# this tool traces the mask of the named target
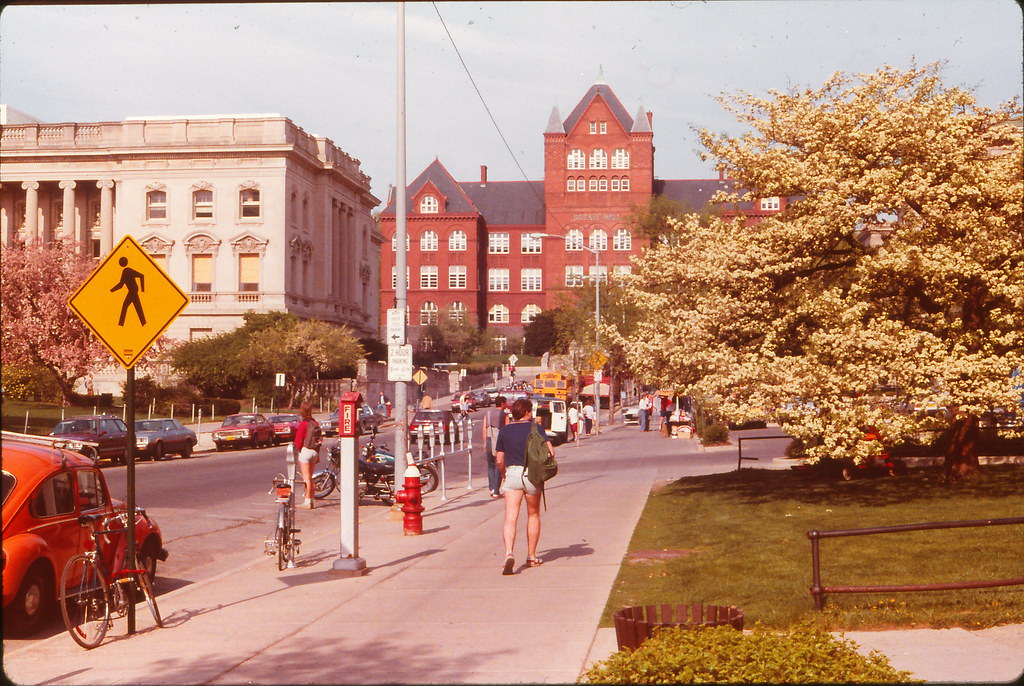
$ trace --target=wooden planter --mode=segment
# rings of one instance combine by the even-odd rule
[[[626,648],[637,649],[642,642],[653,634],[655,628],[664,627],[675,627],[694,628],[698,626],[717,626],[728,625],[738,630],[742,630],[744,617],[743,612],[735,606],[720,606],[698,603],[690,605],[681,604],[674,606],[668,604],[627,607],[615,612],[613,616],[619,650]]]

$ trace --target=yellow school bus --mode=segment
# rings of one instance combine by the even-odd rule
[[[564,400],[568,400],[571,389],[571,377],[559,372],[543,372],[536,375],[533,385],[535,393]]]

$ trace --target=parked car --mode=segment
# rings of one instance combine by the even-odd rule
[[[95,460],[108,459],[114,462],[125,462],[127,448],[127,426],[120,417],[109,415],[94,415],[90,416],[78,416],[63,420],[57,424],[49,435],[59,437],[65,441],[65,446]]]
[[[493,401],[488,393],[484,390],[474,390],[469,392],[469,398],[473,409],[490,406],[493,405]]]
[[[267,421],[274,425],[274,443],[286,443],[294,440],[298,424],[301,422],[301,416],[297,414],[275,414],[267,417]]]
[[[387,420],[386,416],[379,413],[373,408],[368,405],[360,405],[359,417],[361,433],[370,433],[373,429],[378,428]],[[331,413],[328,418],[321,423],[321,428],[325,436],[334,436],[338,435],[338,409],[336,408]]]
[[[18,635],[30,635],[57,606],[58,584],[67,560],[91,547],[91,539],[78,518],[84,514],[100,514],[112,516],[127,511],[124,503],[111,499],[103,473],[92,460],[72,451],[45,444],[46,439],[4,433],[2,445],[2,551],[3,621],[4,629]],[[157,561],[167,559],[167,553],[162,546],[162,535],[158,524],[140,508],[137,512],[135,527],[139,564],[155,578]]]
[[[240,446],[245,446],[253,448],[274,445],[274,427],[262,414],[240,413],[225,417],[220,428],[216,429],[212,435],[217,451]]]
[[[622,410],[622,419],[624,424],[639,424],[639,410],[638,406],[630,406],[632,407],[627,407]]]
[[[339,412],[337,407],[330,414],[328,418],[321,423],[321,429],[325,437],[330,436],[336,436],[338,433],[338,416]]]
[[[164,458],[167,454],[177,454],[184,458],[190,457],[198,439],[195,432],[181,424],[179,420],[172,418],[137,420],[135,423],[136,457],[147,457],[155,460]]]
[[[428,435],[441,436],[443,443],[450,444],[459,440],[461,421],[460,415],[451,409],[418,409],[409,425],[409,441],[417,441],[421,426],[425,439]]]

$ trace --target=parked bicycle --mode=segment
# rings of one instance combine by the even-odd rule
[[[295,567],[295,560],[299,554],[301,542],[295,535],[302,530],[295,528],[294,478],[288,479],[285,475],[279,474],[274,477],[272,492],[275,496],[275,501],[278,505],[276,527],[272,537],[266,540],[264,551],[266,555],[277,557],[277,563],[279,571]]]
[[[93,549],[70,558],[63,570],[60,586],[60,605],[62,617],[70,635],[83,648],[90,649],[99,645],[105,638],[112,618],[124,617],[134,604],[137,591],[141,591],[158,627],[163,625],[148,572],[143,568],[124,568],[127,545],[127,514],[122,513],[105,520],[101,526],[107,527],[116,522],[124,524],[123,528],[96,528],[96,523],[106,518],[103,514],[83,515],[78,518],[79,524],[90,527]],[[113,563],[108,571],[104,551],[113,551]],[[146,517],[145,510],[138,509],[139,516]]]

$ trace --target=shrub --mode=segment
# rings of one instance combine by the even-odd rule
[[[728,627],[668,628],[659,631],[634,651],[620,651],[593,666],[581,675],[578,682],[585,683],[865,683],[913,682],[908,672],[894,670],[885,656],[873,651],[867,657],[858,653],[852,641],[835,637],[804,623],[789,634],[770,632],[758,626],[749,634]]]
[[[729,428],[724,424],[718,423],[706,425],[701,435],[701,439],[704,445],[722,445],[728,443],[729,435]]]

